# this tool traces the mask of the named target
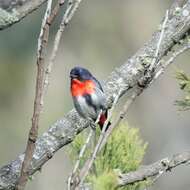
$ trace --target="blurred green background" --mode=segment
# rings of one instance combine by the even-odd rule
[[[40,125],[40,134],[47,130],[49,126],[59,119],[73,107],[72,101],[69,90],[69,72],[72,67],[76,65],[87,67],[100,81],[106,78],[109,73],[116,67],[120,66],[128,58],[132,55],[150,38],[152,33],[158,26],[166,10],[171,5],[172,0],[161,1],[159,0],[95,0],[83,1],[71,22],[64,33],[54,68],[51,77],[51,82],[48,93],[45,99],[44,110],[41,116]],[[24,151],[29,128],[31,127],[31,118],[33,109],[36,69],[36,56],[37,40],[39,33],[45,5],[20,22],[7,29],[0,32],[0,127],[1,131],[0,136],[0,164],[4,165]],[[190,68],[189,63],[190,53],[188,52],[179,58],[175,64],[168,69],[166,73],[139,97],[132,106],[129,112],[127,119],[132,126],[139,127],[142,135],[143,139],[149,143],[144,163],[145,164],[151,163],[164,157],[189,149],[190,145],[190,129],[189,125],[190,121],[189,112],[179,112],[174,105],[174,101],[182,96],[175,78],[174,78],[176,67],[183,69],[190,73]],[[27,189],[30,190],[34,189],[41,190],[63,189],[66,181],[66,177],[71,169],[71,163],[68,156],[63,148],[43,168],[41,173],[36,175],[35,179],[28,183]],[[188,166],[175,169],[175,171],[164,176],[157,181],[155,185],[149,188],[154,190],[165,189],[170,189],[174,190],[183,189],[188,189],[190,184],[189,179],[190,172]],[[51,29],[50,44],[58,26],[59,17]]]

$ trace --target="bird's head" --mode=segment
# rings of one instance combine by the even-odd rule
[[[92,74],[86,69],[81,67],[75,67],[71,70],[70,74],[70,78],[72,79],[76,79],[80,81],[90,80],[92,78]]]

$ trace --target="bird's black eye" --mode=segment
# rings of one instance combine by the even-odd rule
[[[85,79],[80,77],[77,79],[81,81],[81,82],[85,80]]]

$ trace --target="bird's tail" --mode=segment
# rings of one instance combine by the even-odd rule
[[[101,114],[98,124],[99,124],[101,131],[103,128],[104,124],[107,119],[108,113],[107,109],[105,112]],[[109,121],[106,127],[106,132],[107,130],[111,124],[111,122]]]

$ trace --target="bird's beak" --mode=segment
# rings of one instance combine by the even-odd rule
[[[77,78],[77,75],[71,74],[70,75],[71,80],[72,79]]]

